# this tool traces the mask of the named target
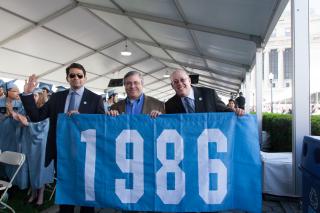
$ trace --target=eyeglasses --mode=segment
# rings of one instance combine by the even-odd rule
[[[134,85],[135,86],[140,85],[143,83],[140,81],[127,81],[123,84],[126,86],[129,86]]]
[[[81,79],[84,77],[83,75],[78,73],[78,74],[71,73],[70,75],[69,73],[69,78],[73,79],[74,78],[77,76],[80,80]]]
[[[186,83],[188,79],[189,78],[179,78],[181,79],[176,79],[172,81],[173,86],[174,85],[178,85],[180,83],[178,82],[185,83]]]

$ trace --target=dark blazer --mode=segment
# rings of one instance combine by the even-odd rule
[[[212,89],[201,87],[192,87],[194,91],[195,105],[195,111],[196,113],[207,112],[233,112],[233,110],[227,107],[221,100],[217,94],[214,89]],[[167,114],[169,114],[186,113],[181,99],[182,98],[177,95],[176,95],[171,98],[165,103],[165,110]]]
[[[32,94],[27,96],[21,95],[20,97],[27,114],[32,122],[38,122],[43,120],[49,117],[50,121],[50,124],[47,141],[46,150],[45,166],[48,166],[52,160],[55,160],[57,155],[56,146],[56,136],[57,118],[59,113],[64,113],[64,111],[67,95],[68,97],[69,90],[65,90],[60,92],[54,93],[48,101],[41,108],[37,108]],[[105,113],[101,96],[94,93],[87,89],[85,89],[80,103],[79,109],[79,113],[90,114],[103,114]]]
[[[165,113],[164,107],[164,103],[154,98],[145,95],[144,97],[144,101],[142,110],[142,114],[150,114],[152,110],[155,110]],[[124,99],[115,104],[111,106],[111,110],[116,110],[120,113],[119,114],[125,113],[126,99]]]

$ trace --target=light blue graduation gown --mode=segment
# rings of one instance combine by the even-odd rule
[[[26,134],[27,127],[22,126],[19,122],[10,117],[4,116],[2,113],[0,121],[0,147],[1,151],[12,151],[26,154],[26,143],[24,135]],[[24,189],[28,188],[29,182],[28,171],[27,160],[24,164],[17,175],[13,184],[18,186],[20,189]],[[12,103],[14,112],[25,115],[25,112],[21,100],[13,100]],[[11,177],[16,169],[12,166],[5,166],[5,175]],[[6,107],[6,98],[0,98],[0,107]]]
[[[27,157],[29,172],[30,184],[33,189],[39,189],[48,183],[52,183],[54,178],[54,167],[53,162],[47,167],[44,166],[47,137],[49,128],[49,118],[40,122],[34,123],[29,122],[28,130],[28,134],[24,135],[29,138],[29,142],[27,145]]]

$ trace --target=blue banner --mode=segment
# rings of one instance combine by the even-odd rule
[[[90,206],[142,211],[191,212],[219,211],[228,210],[240,210],[252,212],[261,212],[262,201],[261,180],[261,163],[259,155],[259,148],[257,124],[255,115],[237,116],[233,113],[200,113],[194,114],[161,115],[154,120],[147,115],[123,115],[115,117],[103,115],[77,115],[69,117],[63,114],[59,115],[57,136],[58,158],[58,169],[56,203]]]

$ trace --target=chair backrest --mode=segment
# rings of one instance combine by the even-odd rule
[[[23,164],[25,160],[25,155],[21,153],[9,151],[5,151],[0,154],[0,163],[3,163],[11,165],[19,166]]]

